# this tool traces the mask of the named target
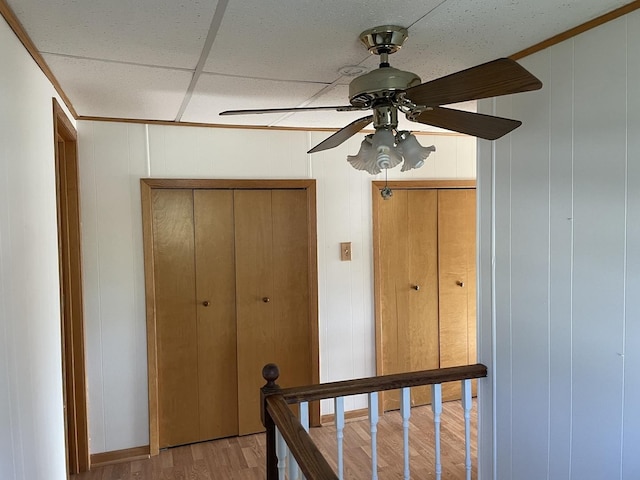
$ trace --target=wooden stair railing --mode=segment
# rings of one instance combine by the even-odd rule
[[[283,389],[276,384],[279,374],[278,367],[274,364],[267,364],[263,369],[262,374],[267,383],[261,390],[261,418],[266,430],[266,460],[267,480],[284,480],[283,459],[277,456],[278,445],[276,432],[280,432],[278,437],[285,442],[295,461],[290,463],[290,472],[294,466],[296,473],[288,479],[297,480],[298,467],[306,480],[339,480],[342,476],[342,461],[340,447],[338,457],[338,474],[335,473],[307,432],[308,426],[303,425],[290,408],[289,404],[298,403],[307,410],[308,402],[332,398],[339,404],[337,400],[350,395],[369,394],[370,401],[374,399],[376,407],[369,407],[371,424],[372,440],[375,445],[375,425],[377,421],[377,392],[401,389],[401,412],[403,419],[405,448],[408,452],[408,421],[410,413],[410,387],[432,385],[432,391],[435,397],[441,398],[440,384],[453,381],[461,381],[463,386],[463,407],[465,411],[465,422],[468,427],[471,398],[471,379],[487,377],[487,366],[480,364],[445,368],[389,375]],[[434,421],[436,428],[436,478],[440,478],[441,473],[439,462],[439,414],[441,410],[441,400],[433,401]],[[467,478],[470,478],[471,470],[468,432],[466,442],[467,456]],[[375,452],[375,447],[372,456],[372,478],[377,478]],[[404,477],[409,478],[408,456],[405,454],[405,468]],[[336,424],[338,428],[338,442],[341,435],[339,415],[336,411]],[[342,411],[342,427],[344,427],[344,416]]]

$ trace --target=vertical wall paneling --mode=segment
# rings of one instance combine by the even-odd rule
[[[146,171],[145,133],[143,125],[125,124],[102,124],[83,122],[79,127],[79,161],[84,273],[85,287],[90,290],[85,297],[85,315],[91,439],[91,453],[135,447],[148,444],[148,420],[146,382],[146,331],[144,318],[144,290],[139,179]],[[110,285],[119,287],[103,288]]]
[[[0,18],[0,57],[3,63],[0,78],[0,224],[0,479],[19,480],[49,478],[66,478],[61,352],[58,253],[52,103],[52,96],[62,103],[51,85],[4,20]]]
[[[498,472],[498,478],[512,478],[511,458],[512,454],[512,414],[513,410],[512,389],[512,367],[511,288],[511,227],[510,223],[511,213],[511,136],[507,136],[494,143],[493,147],[495,151],[493,179],[494,184],[493,215],[493,245],[495,250],[493,259],[495,272],[494,282],[495,296],[506,301],[498,301],[494,307],[495,344],[493,351],[497,363],[494,372],[496,389],[495,394],[495,408],[501,413],[496,419],[496,449]],[[514,115],[511,110],[512,97],[501,97],[496,102],[501,116],[513,118]]]
[[[626,81],[625,18],[604,25],[575,39],[574,77],[574,229],[573,312],[573,412],[572,478],[619,478],[622,405],[622,365],[624,298],[626,117]],[[607,412],[607,415],[594,415],[595,412]]]
[[[573,156],[573,116],[572,112],[573,88],[573,42],[565,42],[547,53],[549,64],[548,87],[546,91],[549,101],[549,299],[549,478],[569,478],[571,442],[571,381],[572,367],[571,350],[572,318],[571,297],[573,209],[572,192]]]
[[[513,477],[517,477],[519,471],[527,471],[531,478],[545,478],[548,459],[548,429],[547,420],[549,407],[548,320],[549,195],[549,145],[548,141],[549,123],[548,109],[539,105],[548,105],[548,89],[513,96],[512,109],[525,126],[511,134],[511,191],[510,238],[511,244],[510,275],[511,305],[510,312],[511,332],[512,350],[512,447]],[[548,79],[548,56],[536,55],[527,59],[526,66],[535,72],[544,85]]]
[[[640,295],[636,294],[640,291],[640,136],[636,133],[640,131],[640,51],[637,47],[640,43],[640,14],[628,15],[626,32],[627,36],[627,161],[627,199],[626,240],[627,251],[626,262],[625,331],[624,364],[624,420],[623,425],[622,476],[623,480],[631,480],[640,477],[640,457],[637,450],[640,443],[640,411],[637,407],[640,396],[640,348]]]
[[[480,102],[480,111],[523,120],[525,125],[501,141],[479,143],[479,171],[480,227],[479,361],[494,362],[491,388],[481,383],[479,430],[481,443],[490,440],[484,426],[495,429],[495,453],[482,448],[478,465],[481,475],[496,479],[582,478],[639,478],[640,466],[636,448],[640,439],[640,415],[637,408],[640,331],[639,269],[640,261],[640,143],[637,132],[640,127],[640,54],[640,13],[634,12],[522,60],[522,64],[544,81],[542,91]],[[487,391],[495,392],[494,405],[486,406]],[[487,186],[493,160],[493,181]],[[485,305],[492,295],[492,310]],[[494,237],[489,245],[487,228]]]
[[[493,311],[494,280],[493,261],[493,174],[494,170],[493,153],[494,142],[479,140],[477,144],[477,178],[476,183],[477,207],[477,315],[479,320],[477,327],[477,350],[478,362],[483,363],[489,367],[487,380],[478,382],[478,399],[477,403],[478,421],[478,443],[483,445],[478,455],[478,478],[489,479],[494,478],[495,456],[496,451],[495,444],[494,403],[495,371],[494,349],[495,345],[495,325]],[[491,114],[492,100],[478,101],[478,112]]]

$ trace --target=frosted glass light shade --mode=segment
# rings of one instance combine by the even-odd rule
[[[420,145],[415,136],[408,131],[399,132],[395,136],[392,130],[385,128],[378,128],[375,133],[367,135],[362,142],[357,155],[348,155],[347,160],[354,169],[366,171],[375,176],[384,169],[392,168],[400,164],[403,160],[402,172],[423,166],[426,158],[436,150],[434,146],[424,147]]]
[[[372,143],[373,133],[365,137],[361,144],[359,152],[355,155],[351,155],[347,156],[347,160],[354,169],[367,171],[369,174],[375,175],[381,172],[376,161],[376,156],[373,149]]]
[[[423,166],[427,157],[436,150],[434,146],[423,147],[418,141],[416,137],[409,132],[401,132],[398,136],[398,147],[401,153],[404,158],[404,162],[401,171],[407,171],[415,168],[419,168]]]

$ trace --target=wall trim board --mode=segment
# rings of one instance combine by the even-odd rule
[[[640,0],[635,0],[630,3],[566,31],[552,37],[532,46],[513,54],[509,58],[513,60],[518,60],[555,45],[580,34],[616,19],[622,16],[632,12],[640,8]]]
[[[315,192],[315,179],[290,180],[284,179],[280,180],[240,179],[185,179],[143,178],[141,181],[141,188],[184,189],[289,189],[306,189],[313,188]]]
[[[157,329],[155,305],[155,283],[153,267],[153,258],[152,189],[307,189],[308,230],[309,246],[308,262],[309,304],[311,375],[312,383],[320,383],[318,305],[317,228],[316,179],[286,180],[200,179],[169,179],[141,178],[140,182],[142,209],[142,219],[144,251],[145,302],[146,310],[149,410],[149,453],[154,456],[158,454],[160,442],[159,432],[158,373]],[[310,410],[312,425],[320,425],[320,403],[315,401]]]
[[[145,446],[142,446],[125,449],[92,454],[90,455],[91,463],[91,467],[98,467],[112,464],[137,460],[145,459],[150,457],[150,449],[149,444]]]
[[[460,180],[454,179],[452,180],[412,180],[378,181],[378,180],[371,182],[374,189],[374,196],[378,194],[375,189],[380,190],[387,185],[391,189],[395,188],[400,189],[442,189],[449,188],[454,189],[467,188],[476,189],[476,180]]]
[[[211,123],[176,121],[140,119],[109,117],[83,116],[79,116],[76,120],[103,122],[128,123],[166,126],[193,127],[224,129],[262,130],[275,131],[291,131],[314,132],[328,132],[332,133],[341,129],[339,128],[317,127],[298,127],[276,126],[254,125],[230,124],[221,124]],[[447,131],[437,132],[427,132],[413,131],[412,133],[417,136],[461,136],[465,137],[469,135],[460,133]],[[374,129],[363,129],[360,133],[375,133]]]
[[[0,0],[0,13],[10,27],[16,35],[27,51],[50,82],[65,104],[75,119],[77,119],[78,115],[71,102],[53,73],[22,25],[10,7],[5,0]]]
[[[369,412],[367,408],[362,409],[358,409],[354,410],[346,411],[344,415],[346,420],[356,420],[368,417]],[[335,422],[335,414],[325,414],[327,415],[322,415],[321,420],[322,425],[331,424]]]
[[[55,98],[53,98],[53,129],[55,160],[56,196],[60,290],[60,303],[62,350],[62,377],[66,408],[64,417],[65,423],[67,464],[70,473],[75,474],[88,470],[90,465],[84,341],[84,323],[82,277],[82,247],[80,219],[79,179],[77,145],[77,132]]]

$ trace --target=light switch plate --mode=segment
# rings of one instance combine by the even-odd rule
[[[340,244],[341,260],[344,261],[351,261],[352,250],[351,249],[351,242],[342,242]]]

